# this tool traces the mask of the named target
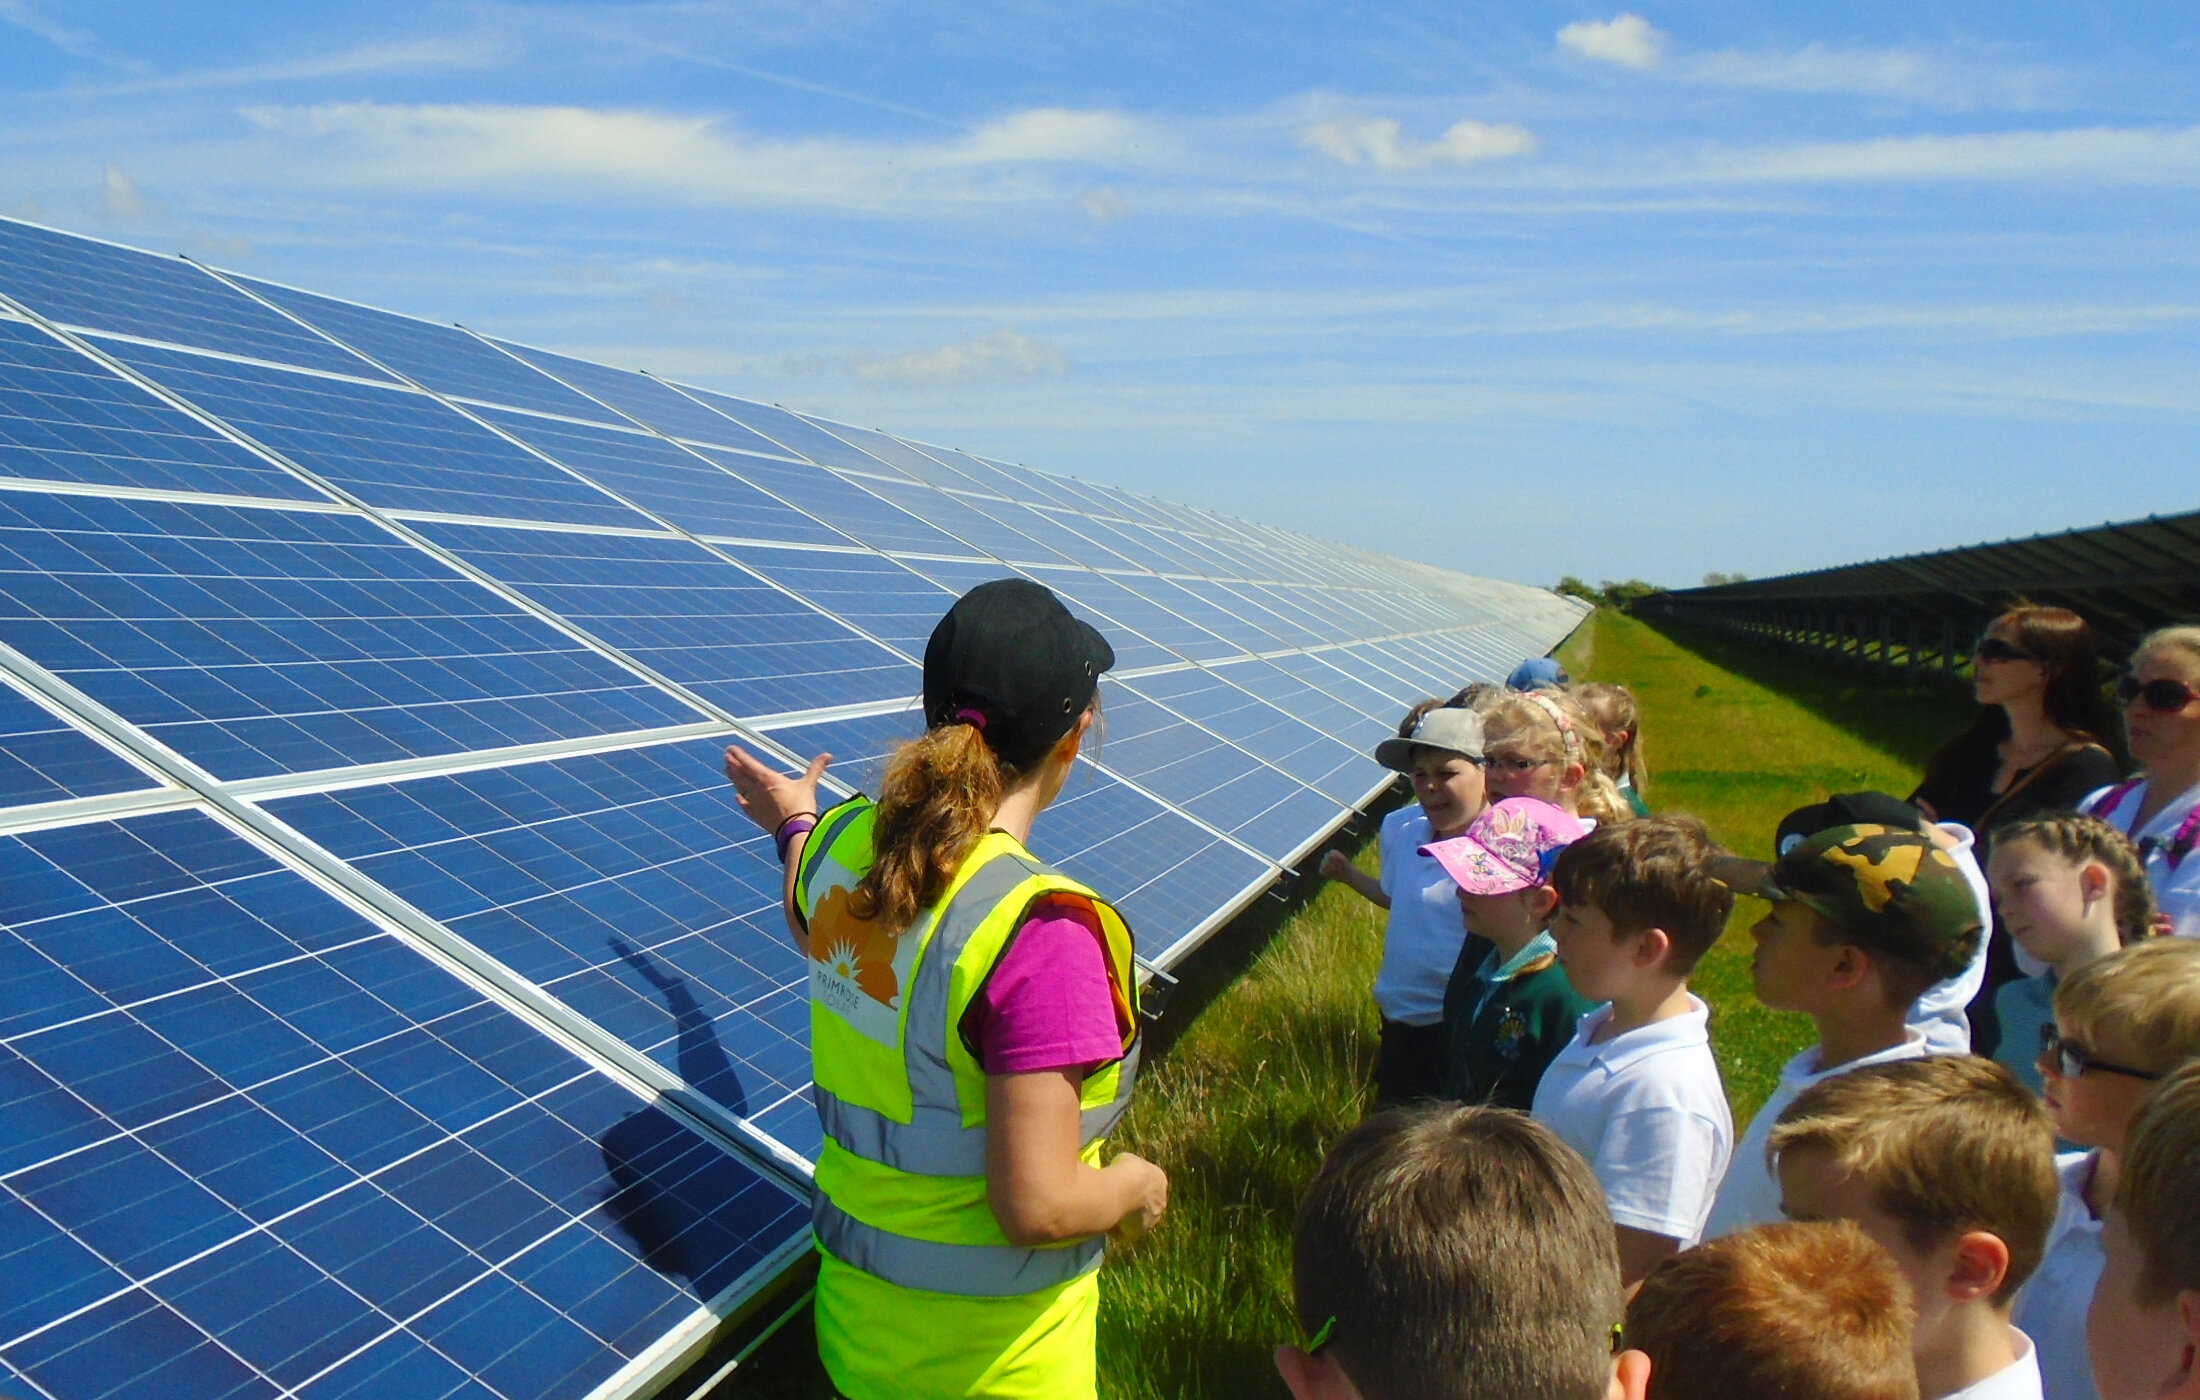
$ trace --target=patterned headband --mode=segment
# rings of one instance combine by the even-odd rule
[[[1585,764],[1580,738],[1572,722],[1553,698],[1539,692],[1523,692],[1523,698],[1535,704],[1547,714],[1561,734],[1567,761],[1572,764]]]

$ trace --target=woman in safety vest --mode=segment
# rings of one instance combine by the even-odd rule
[[[817,790],[829,753],[792,779],[734,746],[726,764],[744,810],[776,838],[784,862],[787,924],[808,965],[815,1094],[826,1138],[817,1163],[813,1221],[821,1256],[814,1311],[821,1358],[845,1397],[1095,1397],[1096,1276],[1106,1235],[1135,1239],[1164,1212],[1168,1181],[1159,1167],[1126,1152],[1102,1164],[1103,1137],[1128,1105],[1138,1052],[1131,931],[1101,896],[1038,862],[1024,847],[1034,819],[1061,790],[1097,710],[1097,679],[1115,660],[1108,643],[1039,584],[1007,578],[978,586],[957,601],[931,635],[923,662],[925,732],[890,757],[877,802],[860,796],[818,813]]]

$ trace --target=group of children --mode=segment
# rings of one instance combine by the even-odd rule
[[[1376,758],[1411,777],[1419,802],[1385,818],[1378,880],[1333,857],[1322,867],[1391,911],[1376,995],[1383,1022],[1375,1114],[1333,1150],[1301,1208],[1294,1268],[1307,1346],[1282,1349],[1277,1364],[1298,1396],[1466,1395],[2110,1400],[2200,1393],[2200,1066],[2178,1069],[2200,1054],[2200,943],[2164,937],[2133,843],[2100,819],[2059,813],[1997,829],[1983,871],[1970,834],[1882,793],[1847,794],[1789,814],[1768,864],[1722,851],[1694,818],[1643,814],[1645,776],[1633,699],[1617,688],[1570,687],[1544,664],[1417,710]],[[1791,1062],[1738,1141],[1691,972],[1724,931],[1737,896],[1766,902],[1751,931],[1756,999],[1810,1017],[1817,1040]],[[2003,988],[1997,1059],[1972,1056],[1963,1008],[1979,990],[1994,910],[2041,974]]]

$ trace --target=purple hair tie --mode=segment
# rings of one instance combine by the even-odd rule
[[[983,733],[987,724],[986,716],[981,712],[973,708],[965,707],[955,712],[951,719],[960,722],[967,722]]]

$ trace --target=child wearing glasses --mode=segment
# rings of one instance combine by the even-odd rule
[[[1559,806],[1588,823],[1625,821],[1635,814],[1605,770],[1603,732],[1573,698],[1557,689],[1499,693],[1483,702],[1487,785],[1491,801],[1509,797],[1530,797]]]
[[[2144,771],[2138,780],[2105,789],[2088,800],[2084,808],[2133,838],[2140,849],[2157,902],[2178,936],[2200,939],[2200,798],[2200,625],[2164,628],[2143,639],[2115,693],[2123,711],[2129,749]]]
[[[1807,1089],[1783,1112],[1771,1138],[1784,1213],[1800,1221],[1851,1219],[1889,1254],[1908,1282],[1914,1309],[1912,1352],[1922,1400],[2042,1400],[2039,1348],[2011,1318],[2019,1291],[2035,1273],[2057,1207],[2052,1125],[2038,1101],[2001,1066],[1977,1056],[1953,1055],[1879,1064],[1835,1076]]]
[[[2019,1301],[2015,1320],[2039,1347],[2048,1400],[2093,1400],[2085,1332],[2086,1307],[2103,1267],[2103,1218],[2118,1189],[2128,1135],[2155,1083],[2182,1062],[2200,1054],[2200,943],[2161,938],[2134,944],[2075,968],[2055,992],[2054,1017],[2039,1057],[2045,1103],[2060,1136],[2090,1149],[2057,1158],[2062,1197],[2038,1274]]]
[[[1622,1296],[1604,1197],[1586,1163],[1550,1131],[1516,1112],[1430,1103],[1379,1114],[1348,1131],[1330,1150],[1298,1209],[1293,1245],[1293,1302],[1306,1342],[1277,1348],[1275,1364],[1296,1400],[1642,1400],[1649,1363],[1640,1353],[1619,1351]]]
[[[2011,980],[1996,995],[1996,1012],[2003,1036],[1993,1056],[2036,1093],[2043,1087],[2037,1059],[2041,1031],[2052,1026],[2055,988],[2083,965],[2153,935],[2157,910],[2133,843],[2098,818],[2071,813],[2028,819],[1996,828],[1988,873],[2000,919],[2020,950],[2046,969],[2038,975]]]

